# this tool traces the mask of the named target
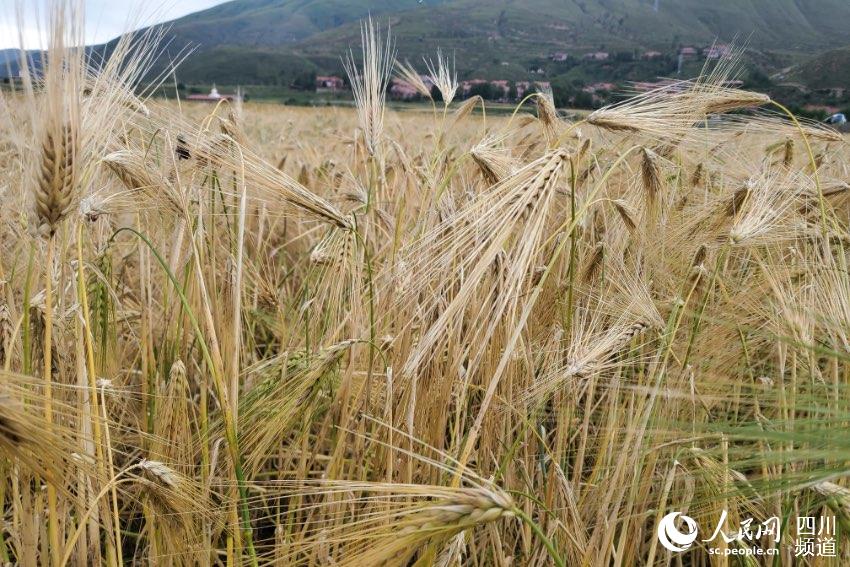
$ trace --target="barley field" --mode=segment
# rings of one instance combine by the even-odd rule
[[[155,36],[121,41],[107,61],[91,61],[76,47],[71,5],[59,1],[50,15],[48,56],[41,73],[25,74],[17,90],[0,91],[0,472],[0,563],[19,565],[221,565],[366,566],[843,565],[850,560],[842,535],[850,525],[850,274],[848,270],[849,155],[845,137],[823,127],[798,121],[766,96],[726,87],[737,68],[725,61],[698,78],[643,94],[571,122],[555,109],[549,92],[533,94],[511,115],[489,115],[481,99],[456,100],[457,83],[447,59],[438,54],[428,68],[444,99],[404,113],[385,109],[384,88],[391,73],[416,81],[418,69],[393,61],[393,49],[370,22],[348,62],[357,108],[298,108],[257,104],[196,105],[147,97],[137,84],[157,52]],[[797,550],[798,517],[834,518],[838,535],[833,556],[814,558]],[[655,535],[670,511],[698,522],[701,536],[681,554]],[[770,524],[774,533],[724,538]],[[742,554],[774,545],[777,555]]]

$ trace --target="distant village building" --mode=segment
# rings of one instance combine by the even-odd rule
[[[669,79],[662,79],[652,82],[634,82],[631,86],[632,90],[639,93],[643,92],[647,92],[662,88],[669,88],[675,90],[683,90],[689,86],[687,82]]]
[[[555,62],[563,62],[567,60],[568,58],[568,54],[564,52],[555,52],[550,55],[550,59]]]
[[[392,83],[389,90],[390,94],[393,98],[397,98],[406,100],[416,98],[417,96],[421,96],[418,90],[414,86],[407,82],[399,79],[393,79]]]
[[[242,97],[240,93],[234,94],[220,94],[214,84],[213,86],[208,94],[190,94],[185,98],[190,101],[203,102],[218,102],[222,100],[231,101],[241,100]]]
[[[584,53],[584,59],[591,60],[600,61],[604,61],[609,59],[609,53],[604,51],[598,51],[596,52]]]
[[[520,81],[515,83],[516,94],[519,99],[523,98],[530,89],[532,84],[528,81]]]
[[[413,99],[422,95],[413,85],[408,82],[398,78],[393,78],[389,91],[391,97],[406,100]],[[434,86],[433,80],[427,75],[419,75],[420,78],[425,85],[430,90],[432,90]]]
[[[684,58],[693,58],[698,56],[698,50],[694,47],[682,47],[679,52],[679,55]]]
[[[467,97],[475,86],[476,86],[488,83],[488,81],[483,79],[470,79],[472,80],[463,81],[461,84],[461,91],[463,96]]]
[[[585,86],[582,90],[587,93],[594,94],[598,92],[610,92],[616,89],[616,85],[614,83],[606,82],[602,82],[598,83],[595,83]]]
[[[662,56],[662,53],[658,51],[650,50],[651,51],[647,51],[642,54],[642,58],[646,60],[650,60],[658,58]]]
[[[504,102],[511,99],[511,83],[507,80],[496,80],[472,79],[461,82],[460,87],[460,91],[464,98],[468,97],[476,87],[483,85],[489,85],[489,90],[494,100]],[[528,94],[534,91],[544,91],[552,88],[549,81],[518,81],[513,84],[515,91],[516,100],[524,98]]]
[[[335,92],[339,90],[343,90],[345,86],[343,79],[337,76],[317,76],[315,80],[315,87],[318,92]]]
[[[710,60],[727,59],[732,57],[732,48],[726,44],[715,44],[705,49],[704,48],[703,53],[706,58]]]
[[[551,88],[550,82],[546,81],[538,81],[534,82],[524,81],[515,82],[516,95],[517,99],[521,99],[532,92],[540,92],[548,90]]]
[[[521,98],[524,94],[524,93],[528,91],[531,85],[531,83],[527,81],[519,81],[514,83],[515,88],[517,97]]]

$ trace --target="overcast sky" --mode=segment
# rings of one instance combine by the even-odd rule
[[[169,20],[219,4],[228,0],[84,0],[86,11],[86,44],[102,43],[119,35],[130,27],[135,28]],[[34,48],[44,45],[40,38],[39,28],[44,28],[43,20],[39,26],[38,10],[44,19],[44,6],[48,3],[44,0],[0,0],[0,48],[19,47],[15,8],[18,4],[25,6],[24,39],[27,48]]]

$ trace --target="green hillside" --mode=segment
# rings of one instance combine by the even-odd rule
[[[728,41],[737,38],[755,49],[777,50],[791,53],[818,51],[850,39],[847,23],[850,19],[850,3],[840,0],[696,0],[660,0],[658,13],[653,10],[653,0],[456,0],[436,6],[396,11],[393,15],[394,31],[401,40],[447,40],[460,50],[483,41],[495,47],[503,45],[511,49],[535,47],[542,51],[555,47],[578,49],[639,47],[661,49],[680,43],[708,43],[717,38]],[[354,30],[350,25],[312,37],[309,43],[332,46],[340,40],[351,40]]]
[[[168,37],[179,47],[190,44],[202,50],[222,45],[233,45],[259,47],[280,46],[292,44],[324,31],[367,17],[370,13],[376,17],[417,7],[427,7],[440,4],[441,0],[331,0],[235,0],[181,18],[165,25],[169,28]]]
[[[371,13],[375,17],[388,16],[399,24],[397,31],[402,34],[418,34],[422,38],[477,38],[546,44],[551,42],[572,46],[591,46],[603,41],[624,45],[664,47],[673,41],[709,41],[716,37],[730,39],[737,36],[748,40],[753,47],[789,51],[822,49],[848,38],[847,23],[850,18],[850,3],[841,0],[659,0],[659,11],[653,9],[654,0],[285,0],[237,0],[173,21],[172,32],[177,39],[205,46],[232,44],[247,46],[272,46],[296,43],[326,31],[355,22]],[[344,37],[344,34],[330,34],[328,38]]]
[[[790,78],[798,81],[813,89],[850,89],[850,45],[844,47],[828,51],[812,58],[797,67],[789,74]]]
[[[850,0],[580,0],[234,0],[157,26],[164,36],[162,57],[149,76],[154,78],[175,61],[181,61],[174,77],[185,94],[206,90],[212,84],[248,87],[248,95],[273,100],[293,100],[312,103],[316,74],[345,75],[340,58],[360,42],[361,22],[371,14],[381,28],[391,27],[400,60],[408,59],[423,70],[421,57],[433,57],[438,47],[453,57],[460,80],[475,78],[550,82],[558,105],[589,108],[612,102],[631,83],[672,76],[691,77],[699,73],[706,60],[701,50],[716,41],[747,48],[740,77],[748,88],[764,91],[797,110],[850,106]],[[18,73],[17,53],[0,50],[0,78]],[[98,61],[114,47],[115,41],[90,48]],[[696,47],[696,55],[680,60],[678,56],[683,47]],[[606,52],[606,59],[595,60],[584,57],[592,52]],[[660,52],[653,57],[644,57],[647,51]],[[29,54],[37,66],[38,53]],[[499,98],[496,92],[483,95]]]
[[[705,46],[716,39],[743,43],[760,59],[778,67],[798,63],[807,57],[849,42],[850,1],[834,0],[658,0],[659,10],[654,10],[655,0],[237,0],[167,23],[171,55],[188,45],[196,50],[178,74],[187,81],[209,81],[214,75],[230,82],[282,83],[307,70],[339,72],[339,56],[359,41],[359,21],[370,14],[381,22],[390,23],[402,58],[418,59],[420,55],[432,54],[438,45],[455,54],[459,72],[521,76],[542,65],[551,52],[562,51],[578,56],[587,51],[634,52],[651,49],[673,56],[681,45]]]

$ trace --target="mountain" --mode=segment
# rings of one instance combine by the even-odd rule
[[[5,65],[7,62],[12,60],[19,56],[19,50],[15,49],[0,49],[0,65]]]
[[[648,49],[674,54],[680,45],[707,45],[716,39],[743,43],[764,60],[787,66],[839,45],[850,45],[850,2],[842,0],[631,0],[235,0],[164,24],[172,55],[190,45],[195,51],[177,73],[184,80],[197,81],[283,83],[299,72],[340,72],[339,57],[359,43],[359,21],[370,15],[380,23],[390,23],[401,57],[417,61],[421,55],[432,55],[438,46],[455,55],[458,72],[463,75],[497,67],[508,75],[523,73],[556,50],[578,55],[588,51],[604,50],[612,53]]]
[[[235,0],[184,17],[164,25],[170,29],[168,35],[180,47],[190,43],[203,50],[223,45],[258,47],[274,47],[296,43],[319,33],[365,18],[370,14],[375,17],[408,10],[417,7],[429,7],[441,4],[440,0],[338,0]]]
[[[850,3],[841,0],[658,0],[658,12],[654,10],[654,0],[281,0],[234,0],[171,22],[171,33],[179,42],[192,42],[204,48],[219,45],[266,47],[293,44],[341,27],[357,30],[356,22],[370,14],[378,19],[388,18],[395,23],[397,32],[423,39],[466,38],[589,46],[602,42],[618,45],[665,47],[672,41],[705,42],[718,37],[729,40],[736,36],[747,39],[754,47],[790,51],[826,48],[838,41],[849,38]],[[341,37],[334,32],[327,39]]]
[[[653,78],[653,73],[674,73],[677,53],[681,46],[706,46],[717,40],[746,45],[753,61],[767,73],[790,67],[838,46],[850,45],[850,2],[844,0],[603,0],[233,0],[158,26],[168,44],[163,62],[173,61],[189,47],[194,51],[178,68],[178,79],[190,83],[290,85],[296,78],[315,73],[342,73],[340,57],[360,41],[360,22],[370,15],[383,26],[389,23],[401,58],[419,62],[422,56],[433,56],[438,46],[454,57],[460,77],[487,76],[516,80],[528,78],[531,70],[541,69],[548,79],[569,72],[569,81]],[[605,72],[552,66],[547,58],[554,52],[568,53],[574,62],[587,52],[606,51],[618,62],[648,50],[663,52],[664,61],[656,65],[608,65]],[[6,56],[0,51],[0,67]]]

